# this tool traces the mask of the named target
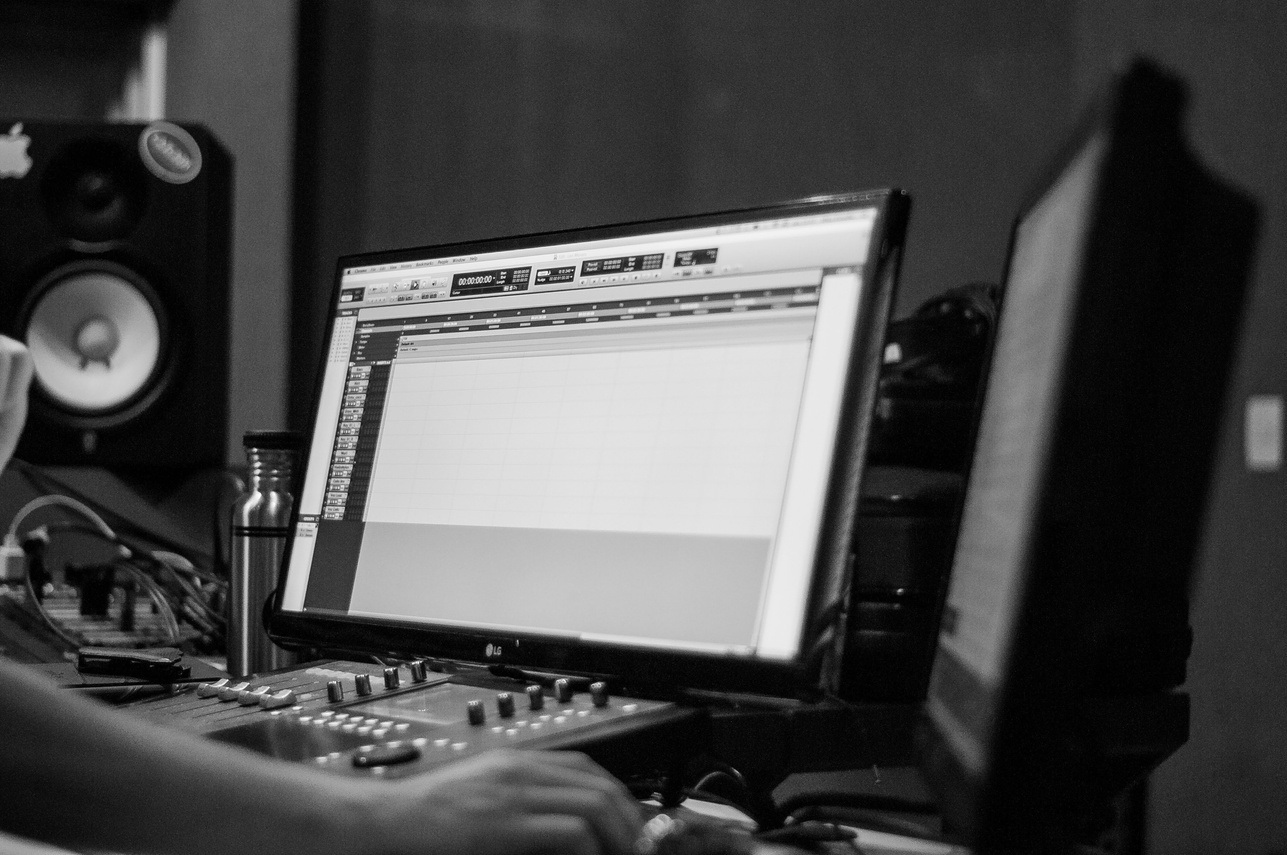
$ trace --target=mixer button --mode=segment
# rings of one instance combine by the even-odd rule
[[[262,708],[270,710],[277,710],[281,708],[294,705],[297,699],[295,693],[289,689],[283,689],[276,692],[264,695],[259,698],[259,704]]]
[[[630,713],[636,712],[639,708],[638,704],[631,703],[629,704],[625,704],[622,708],[623,712]]]
[[[590,685],[590,691],[592,702],[595,707],[604,707],[608,705],[609,701],[609,693],[607,684],[602,681],[596,681]]]
[[[240,682],[225,687],[219,691],[218,696],[219,700],[223,702],[231,702],[237,700],[241,692],[248,690],[250,687],[250,682]]]
[[[502,718],[507,718],[512,717],[515,713],[515,706],[513,696],[510,692],[500,692],[496,697],[498,713]]]
[[[201,698],[208,698],[217,697],[222,690],[230,684],[230,678],[222,678],[211,683],[203,683],[197,686],[196,691],[197,696]]]
[[[409,762],[418,759],[421,754],[419,748],[410,744],[391,743],[377,746],[368,751],[359,751],[353,755],[352,763],[355,767],[375,769],[381,767]]]
[[[403,722],[398,723],[394,724],[394,730],[398,732],[404,732],[410,729],[410,724]]]
[[[329,702],[336,703],[343,701],[344,697],[344,691],[343,684],[337,680],[332,680],[327,683],[327,697]]]
[[[465,750],[468,746],[468,742],[456,742],[451,744],[451,750],[458,752]]]
[[[259,704],[260,698],[266,695],[270,691],[270,687],[266,686],[261,686],[253,689],[246,690],[239,693],[236,700],[239,705],[246,706],[254,706]]]
[[[358,695],[364,697],[372,694],[372,689],[370,675],[366,674],[359,674],[355,676],[355,688]]]
[[[398,688],[400,684],[400,674],[398,668],[392,666],[384,668],[383,673],[384,682],[386,690],[392,690]]]
[[[554,682],[555,695],[558,701],[565,704],[571,701],[574,693],[571,681],[566,678],[559,678]]]
[[[433,744],[437,748],[445,748],[449,746],[451,740],[443,738],[435,739]]]
[[[483,724],[486,719],[486,714],[483,702],[479,700],[472,700],[467,703],[467,716],[469,724],[477,726]]]
[[[534,711],[542,709],[544,704],[544,696],[542,688],[538,685],[528,685],[525,690],[529,703],[529,709]]]

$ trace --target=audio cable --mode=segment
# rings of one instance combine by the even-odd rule
[[[181,643],[180,617],[214,642],[226,633],[226,617],[210,603],[226,591],[226,582],[197,568],[184,556],[168,550],[147,550],[123,539],[89,506],[75,498],[54,494],[32,499],[16,514],[5,536],[2,555],[4,559],[4,581],[25,584],[28,601],[46,625],[65,643],[74,648],[84,643],[72,637],[46,609],[42,587],[50,580],[45,551],[55,533],[73,532],[101,540],[114,547],[115,552],[107,566],[122,571],[132,586],[148,597],[170,643],[176,645]],[[74,522],[47,523],[20,536],[21,526],[32,513],[48,507],[59,507],[83,517],[89,524]]]

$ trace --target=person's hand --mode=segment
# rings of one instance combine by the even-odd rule
[[[568,853],[572,855],[629,855],[644,821],[639,806],[619,782],[583,755],[574,753],[506,750],[490,752],[427,774],[381,785],[372,782],[376,797],[384,803],[378,811],[380,828],[376,833],[383,851],[479,855],[525,855],[529,853]]]

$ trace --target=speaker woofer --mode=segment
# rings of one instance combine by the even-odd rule
[[[44,404],[65,416],[65,421],[78,427],[99,430],[125,424],[146,410],[164,392],[168,327],[164,310],[155,291],[140,274],[121,264],[96,259],[64,265],[49,274],[35,287],[22,313],[21,330],[35,365],[36,387]]]

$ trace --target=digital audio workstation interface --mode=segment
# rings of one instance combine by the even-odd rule
[[[464,626],[655,648],[787,659],[797,655],[863,283],[877,209],[873,207],[456,257],[429,257],[343,269],[281,609],[290,612]]]

